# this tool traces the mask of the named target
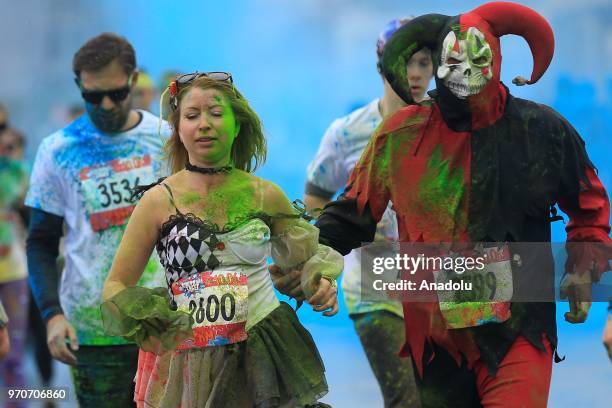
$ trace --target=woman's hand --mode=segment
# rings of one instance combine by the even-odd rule
[[[297,300],[302,302],[305,298],[301,286],[301,270],[295,269],[285,274],[278,265],[272,264],[268,268],[272,278],[275,288],[281,293]]]
[[[326,278],[322,277],[319,282],[317,291],[306,301],[311,305],[315,311],[319,312],[323,311],[323,316],[332,316],[338,313],[337,286],[335,282]]]

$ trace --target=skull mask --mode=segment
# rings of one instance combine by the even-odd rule
[[[482,90],[492,77],[493,73],[492,64],[492,53],[490,45],[486,41],[484,34],[475,27],[470,27],[465,34],[465,39],[459,39],[453,30],[448,33],[443,42],[440,65],[437,71],[437,75],[448,89],[458,98],[464,99],[471,95],[477,94]]]

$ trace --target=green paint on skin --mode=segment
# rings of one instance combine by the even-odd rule
[[[233,110],[226,98],[221,95],[214,95],[213,98],[215,104],[222,107],[221,113],[217,112],[218,107],[212,107],[203,114],[208,116],[209,123],[219,138],[213,146],[203,158],[204,162],[211,164],[209,165],[220,166],[228,164],[227,158],[231,159],[231,149],[235,139],[239,131],[239,127],[236,121]]]
[[[254,182],[253,178],[250,174],[235,168],[227,177],[221,185],[211,186],[206,195],[196,192],[189,192],[178,194],[178,201],[187,211],[195,214],[201,218],[217,224],[222,229],[232,227],[237,223],[243,221],[255,212],[262,210],[256,206]]]
[[[457,211],[463,197],[465,188],[463,170],[462,168],[458,168],[451,171],[449,160],[442,160],[442,149],[439,145],[432,154],[427,164],[427,168],[419,184],[419,200],[423,207],[428,209],[432,216],[431,219],[436,222],[441,230],[446,232],[452,234],[456,223],[462,225],[465,217],[462,211]],[[456,220],[456,216],[462,217]]]
[[[221,184],[210,186],[207,193],[196,192],[192,191],[177,194],[177,202],[188,211],[205,220],[215,223],[221,228],[225,229],[235,223],[245,219],[261,209],[256,207],[254,181],[254,177],[248,173],[234,168],[225,178]],[[214,165],[224,165],[231,162],[231,149],[240,129],[231,106],[226,97],[220,94],[212,95],[213,106],[220,105],[223,109],[219,111],[218,107],[212,107],[206,114],[211,116],[210,123],[218,137],[217,141],[202,160],[206,163],[217,163]]]
[[[202,195],[196,192],[186,192],[180,196],[180,202],[183,206],[187,207],[191,207],[192,206],[203,199]]]
[[[226,100],[226,98],[216,95],[214,98],[215,102],[220,105],[223,106],[224,110],[222,118],[223,120],[223,129],[228,130],[226,131],[231,131],[232,134],[237,133],[236,129],[237,125],[233,111],[230,104]]]
[[[239,132],[240,128],[237,122],[232,108],[229,103],[226,99],[219,96],[215,96],[215,101],[223,106],[222,127],[221,129],[218,129],[219,132],[227,135],[226,144],[228,148],[227,152],[229,157],[231,153],[231,148]]]
[[[228,225],[245,217],[257,210],[254,199],[255,191],[252,178],[246,173],[241,171],[235,170],[229,176],[225,183],[219,186],[212,187],[205,200],[204,214],[207,219],[226,219]]]

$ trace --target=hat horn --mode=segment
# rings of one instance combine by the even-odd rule
[[[525,83],[532,84],[538,81],[547,69],[554,54],[554,35],[551,27],[545,18],[531,8],[519,4],[508,2],[492,2],[483,5],[471,11],[487,21],[493,30],[493,34],[499,37],[508,34],[513,34],[522,36],[528,44],[531,50],[533,58],[533,68],[530,80]]]

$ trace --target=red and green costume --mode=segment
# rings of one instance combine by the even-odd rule
[[[548,106],[513,97],[500,81],[501,56],[498,36],[512,33],[522,35],[530,45],[534,58],[534,68],[530,83],[536,82],[545,71],[552,57],[554,43],[551,29],[544,19],[532,10],[509,3],[489,3],[469,13],[454,17],[430,14],[416,18],[398,31],[386,46],[382,62],[383,72],[397,93],[408,103],[413,103],[405,76],[405,62],[416,52],[425,47],[431,49],[435,67],[439,64],[443,39],[453,30],[457,38],[464,38],[471,26],[483,33],[492,53],[492,77],[478,93],[462,98],[455,96],[440,78],[436,77],[436,88],[430,105],[410,105],[385,120],[357,164],[343,196],[326,207],[318,221],[321,241],[344,254],[373,238],[375,225],[391,200],[397,214],[400,242],[550,242],[550,210],[556,203],[569,217],[567,241],[610,243],[609,199],[586,153],[582,139],[566,120]],[[554,302],[512,303],[510,318],[502,323],[493,323],[462,329],[447,329],[438,304],[430,302],[405,302],[404,307],[406,342],[402,353],[411,354],[420,375],[436,353],[424,351],[432,346],[445,350],[459,366],[463,360],[469,368],[480,360],[492,376],[517,339],[521,336],[540,351],[545,349],[544,335],[554,351],[557,341]],[[598,261],[599,274],[608,269],[608,257],[601,251],[595,250],[588,256]],[[551,274],[539,278],[552,281],[552,258],[544,272]]]

